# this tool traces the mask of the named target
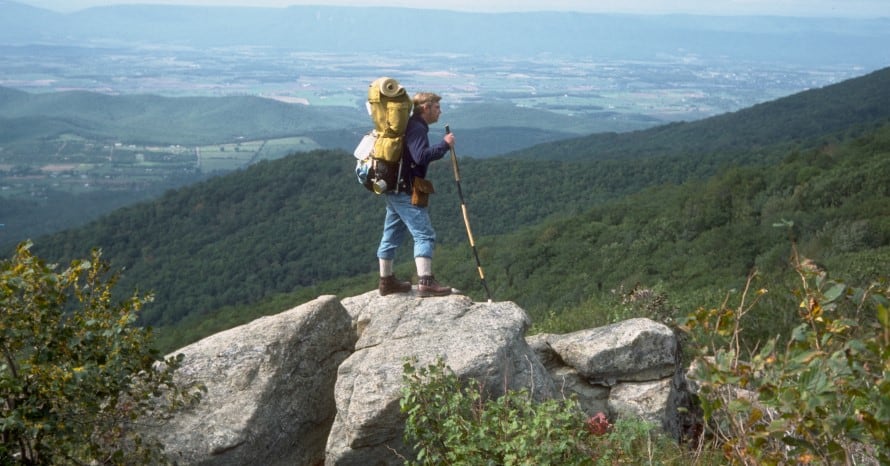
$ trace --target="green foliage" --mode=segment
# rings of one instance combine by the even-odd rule
[[[173,410],[198,400],[191,388],[174,385],[172,377],[180,361],[172,358],[157,364],[157,354],[150,349],[151,331],[134,326],[138,313],[151,298],[136,296],[115,304],[110,295],[115,278],[103,279],[109,266],[102,262],[98,251],[94,251],[90,260],[78,260],[59,273],[30,253],[31,243],[22,243],[13,258],[0,263],[0,346],[3,358],[0,368],[0,396],[4,400],[0,414],[0,462],[31,464],[143,464],[162,461],[159,445],[141,436],[134,428],[136,421],[151,415],[160,418]]]
[[[601,320],[603,311],[617,313],[614,293],[643,284],[669,296],[675,309],[690,309],[710,301],[720,302],[722,290],[742,287],[744,276],[755,267],[771,281],[787,281],[789,252],[785,235],[771,225],[785,218],[795,221],[793,233],[807,254],[818,258],[828,270],[847,276],[855,283],[866,283],[885,270],[890,257],[890,191],[883,180],[890,169],[885,148],[890,137],[890,125],[871,135],[831,149],[825,161],[825,149],[811,151],[772,167],[734,167],[704,182],[690,182],[680,186],[661,186],[611,202],[597,204],[585,212],[568,219],[554,220],[498,239],[495,245],[480,239],[480,250],[495,296],[508,296],[529,311],[537,325],[545,322],[550,314],[574,316],[579,323]],[[784,300],[778,296],[765,301],[766,306],[754,311],[765,318],[750,324],[768,332],[787,332],[794,324],[787,314]],[[803,179],[800,174],[808,169],[811,173]]]
[[[188,177],[182,177],[151,187],[124,192],[111,190],[100,190],[75,194],[55,189],[47,189],[41,192],[39,197],[10,200],[5,198],[0,199],[0,216],[6,223],[0,229],[0,248],[4,255],[14,250],[17,244],[27,238],[39,237],[68,229],[75,229],[97,220],[111,211],[143,202],[162,195],[165,191],[196,180]]]
[[[585,419],[573,402],[552,400],[536,403],[527,391],[509,391],[498,399],[488,399],[484,387],[462,384],[440,358],[434,365],[417,369],[410,362],[406,362],[404,369],[401,409],[407,416],[405,432],[406,442],[414,447],[417,461],[406,463],[427,465],[448,464],[583,464],[590,459],[580,451],[587,433],[582,427]]]
[[[684,325],[694,336],[700,352],[695,378],[701,386],[700,394],[710,436],[736,464],[861,464],[890,461],[890,312],[890,287],[886,281],[877,281],[863,287],[850,286],[832,278],[810,260],[799,260],[796,252],[793,257],[800,284],[793,292],[799,323],[789,335],[763,340],[761,346],[746,355],[741,344],[741,334],[759,297],[767,293],[765,288],[755,291],[755,298],[748,297],[752,276],[737,308],[700,309],[687,318]]]
[[[626,464],[667,465],[690,465],[695,464],[710,465],[725,464],[723,460],[712,451],[705,450],[697,451],[689,451],[664,435],[652,424],[638,419],[623,419],[610,426],[604,435],[590,437],[591,443],[590,449],[595,466],[606,466]]]
[[[668,301],[666,293],[659,289],[648,288],[638,284],[629,290],[625,290],[623,285],[606,293],[600,293],[578,307],[559,313],[552,311],[544,318],[534,324],[533,329],[534,333],[568,333],[581,329],[598,327],[633,318],[644,317],[669,325],[673,325],[674,315],[678,312]]]
[[[526,390],[508,391],[497,399],[489,398],[485,388],[471,382],[463,383],[440,359],[431,365],[417,369],[410,360],[404,366],[401,411],[406,415],[405,440],[414,450],[416,458],[405,463],[423,465],[454,464],[479,465],[594,465],[601,466],[623,464],[684,465],[700,463],[715,464],[709,454],[688,452],[662,435],[650,424],[634,419],[622,420],[613,425],[601,413],[587,419],[573,399],[535,401]]]

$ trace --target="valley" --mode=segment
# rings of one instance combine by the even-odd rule
[[[412,90],[429,89],[446,97],[448,107],[457,108],[466,103],[502,102],[569,115],[584,115],[606,112],[621,115],[645,115],[661,121],[691,120],[728,112],[805,90],[834,83],[868,72],[863,67],[840,64],[813,66],[791,63],[750,62],[702,57],[692,53],[646,59],[621,60],[546,53],[523,56],[493,56],[443,52],[434,54],[396,53],[383,55],[352,53],[314,53],[278,48],[252,46],[204,48],[166,45],[101,47],[93,46],[0,46],[0,85],[36,93],[78,90],[110,94],[155,94],[169,97],[254,95],[302,105],[363,107],[367,82],[383,74],[395,77]]]
[[[447,115],[456,127],[468,129],[497,125],[547,129],[551,124],[541,115],[561,116],[569,121],[562,128],[571,135],[638,130],[672,121],[688,121],[733,111],[810,88],[819,87],[849,78],[863,70],[841,66],[807,67],[791,65],[705,60],[691,55],[661,58],[653,61],[607,61],[545,54],[527,57],[493,57],[459,54],[383,55],[307,53],[259,47],[199,48],[166,45],[102,47],[29,45],[0,47],[0,85],[36,94],[82,91],[107,95],[156,95],[174,98],[203,97],[259,96],[298,106],[318,108],[350,108],[356,110],[351,127],[340,129],[361,131],[365,123],[363,113],[366,83],[380,75],[396,76],[409,88],[431,90],[444,95]],[[72,193],[151,189],[175,179],[192,179],[242,168],[258,160],[279,158],[289,153],[330,147],[304,128],[293,125],[283,137],[228,136],[210,144],[198,139],[188,142],[179,137],[146,145],[123,134],[99,137],[71,132],[14,141],[0,141],[0,197],[47,199],[47,189]],[[502,114],[500,123],[475,111],[480,106],[538,110],[533,118]],[[345,141],[339,148],[346,148],[353,141]]]

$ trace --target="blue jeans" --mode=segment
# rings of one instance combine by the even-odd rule
[[[436,235],[431,223],[428,207],[418,207],[411,204],[411,195],[406,193],[388,193],[383,195],[387,206],[382,238],[377,253],[377,258],[385,260],[392,260],[395,256],[397,248],[401,245],[405,238],[405,234],[409,231],[414,241],[414,257],[427,257],[432,258]]]

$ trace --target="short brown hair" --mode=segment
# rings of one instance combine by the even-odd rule
[[[414,111],[416,112],[424,105],[432,103],[437,103],[441,100],[441,96],[434,93],[426,92],[421,92],[415,94],[413,98]]]

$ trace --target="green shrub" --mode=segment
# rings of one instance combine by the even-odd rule
[[[0,464],[155,464],[163,461],[160,445],[142,437],[134,428],[135,422],[150,415],[162,417],[181,406],[197,401],[197,394],[189,387],[180,387],[173,383],[172,375],[180,361],[172,358],[157,364],[157,354],[150,349],[150,331],[134,326],[138,312],[150,298],[136,296],[117,304],[111,302],[111,292],[115,279],[102,280],[108,266],[102,262],[98,251],[93,252],[91,260],[75,261],[64,271],[57,272],[30,253],[31,242],[20,244],[12,260],[0,261],[0,350],[3,356],[0,371]]]
[[[686,449],[661,433],[659,429],[651,423],[638,419],[623,419],[617,421],[614,425],[610,425],[606,433],[601,436],[590,437],[590,449],[595,466],[628,465],[639,465],[662,466],[670,465],[685,466],[696,464],[716,465],[722,463],[721,458],[715,455],[713,451],[692,451]]]
[[[888,464],[890,460],[890,313],[890,287],[885,280],[863,287],[852,287],[831,278],[811,261],[801,260],[795,250],[793,263],[800,279],[800,287],[794,291],[800,323],[784,340],[777,336],[743,359],[740,342],[746,316],[768,290],[762,288],[748,298],[754,276],[750,279],[737,308],[700,309],[685,320],[684,327],[691,332],[700,350],[696,371],[708,437],[736,464]]]
[[[483,387],[471,382],[465,384],[440,360],[425,368],[415,368],[409,360],[404,366],[401,411],[407,415],[404,441],[414,449],[416,459],[405,461],[410,465],[460,464],[465,465],[594,465],[601,466],[623,464],[675,465],[696,464],[697,458],[658,432],[652,425],[638,420],[624,420],[611,424],[602,412],[588,419],[573,399],[537,401],[525,390],[509,391],[497,399],[488,398]]]
[[[579,452],[587,433],[582,429],[584,417],[571,400],[551,400],[535,404],[528,391],[510,391],[496,399],[487,399],[484,388],[474,385],[462,385],[455,374],[439,359],[436,364],[417,369],[408,361],[404,367],[404,387],[402,391],[401,409],[407,416],[405,434],[406,442],[415,448],[416,460],[407,464],[435,465],[442,464],[582,464],[585,456]]]

